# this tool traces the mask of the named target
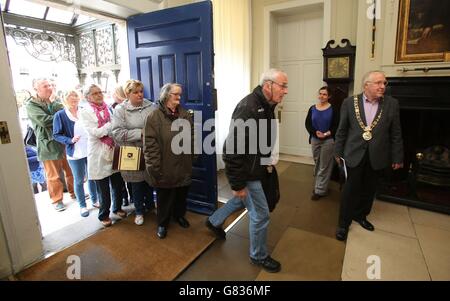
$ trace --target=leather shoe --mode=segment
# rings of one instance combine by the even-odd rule
[[[157,235],[160,239],[164,239],[166,237],[167,233],[167,229],[165,227],[161,226],[159,226],[157,231]]]
[[[279,272],[281,269],[281,265],[280,263],[269,256],[268,256],[264,259],[258,260],[251,257],[250,258],[251,263],[255,265],[260,266],[265,270],[268,272],[273,273]]]
[[[213,232],[218,239],[226,239],[226,233],[221,227],[217,227],[212,224],[209,220],[209,218],[207,218],[205,224],[207,228]]]
[[[374,227],[368,220],[364,218],[365,219],[355,220],[355,221],[359,223],[363,228],[369,231],[374,231]]]
[[[348,232],[348,228],[339,227],[336,232],[336,238],[337,240],[342,241],[346,240]]]
[[[177,218],[176,219],[176,220],[180,226],[184,228],[188,228],[190,225],[188,221],[183,217],[179,217]]]
[[[311,200],[315,201],[319,200],[322,196],[317,194],[313,193],[311,197]]]

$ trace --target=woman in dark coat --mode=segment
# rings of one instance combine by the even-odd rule
[[[147,117],[144,129],[144,152],[147,175],[149,184],[156,189],[157,197],[157,215],[158,225],[157,236],[162,239],[165,238],[171,217],[183,228],[189,227],[189,222],[185,219],[186,207],[186,200],[191,182],[192,174],[193,148],[193,122],[191,116],[180,104],[182,89],[181,85],[173,83],[168,83],[161,88],[160,98],[159,102],[155,104],[155,108]],[[181,144],[189,149],[172,149],[172,140],[178,135],[182,129],[190,131],[189,136],[191,141],[183,141]],[[172,130],[173,127],[178,130]]]

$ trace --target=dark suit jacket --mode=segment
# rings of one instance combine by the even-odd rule
[[[393,163],[403,163],[403,145],[400,122],[398,101],[390,96],[386,96],[381,100],[376,117],[383,107],[382,116],[378,123],[372,131],[372,140],[366,141],[362,138],[363,131],[358,122],[355,113],[353,96],[345,99],[342,105],[341,110],[339,126],[335,138],[335,152],[336,156],[343,157],[346,161],[346,165],[351,168],[356,167],[361,161],[367,149],[369,150],[370,160],[373,170],[380,170],[388,167]],[[358,95],[360,112],[362,121],[366,125],[362,94]]]

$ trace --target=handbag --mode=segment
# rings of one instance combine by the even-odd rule
[[[141,147],[131,146],[120,146],[116,145],[114,148],[113,162],[112,167],[114,170],[127,171],[141,171],[145,170],[145,162],[143,153],[143,149]]]
[[[270,165],[266,167],[266,171],[264,176],[261,182],[264,193],[268,204],[269,210],[271,212],[274,210],[280,198],[280,193],[278,175],[275,166]]]
[[[36,147],[37,146],[35,133],[33,129],[33,128],[28,125],[27,127],[27,131],[24,140],[24,144],[30,146]]]
[[[113,157],[113,162],[112,166],[113,170],[126,171],[141,171],[145,170],[145,161],[142,147],[132,146],[119,146],[116,144],[114,148]],[[126,145],[127,135],[125,132],[125,137],[124,141]],[[126,112],[123,118],[125,119]]]

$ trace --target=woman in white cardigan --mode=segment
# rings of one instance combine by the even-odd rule
[[[90,85],[84,94],[89,104],[80,111],[80,120],[88,134],[88,174],[90,180],[95,180],[98,192],[100,202],[99,219],[105,227],[111,226],[112,222],[109,216],[111,203],[110,185],[113,190],[112,212],[121,219],[127,216],[126,212],[121,209],[122,199],[122,193],[121,188],[124,183],[119,171],[113,171],[112,166],[114,147],[114,142],[111,136],[111,131],[112,127],[111,120],[112,113],[104,101],[104,97],[100,88],[96,85]]]

